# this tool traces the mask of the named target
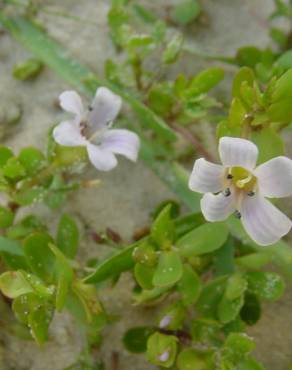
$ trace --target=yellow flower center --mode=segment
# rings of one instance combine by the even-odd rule
[[[227,170],[226,178],[230,180],[231,184],[233,185],[240,190],[242,190],[246,192],[252,192],[255,190],[257,183],[257,178],[249,171],[241,167],[232,167]]]

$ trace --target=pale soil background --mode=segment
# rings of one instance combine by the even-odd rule
[[[134,165],[121,159],[119,167],[110,173],[98,175],[104,182],[99,188],[80,192],[71,197],[66,208],[78,221],[84,238],[80,249],[80,260],[97,255],[103,255],[109,250],[105,247],[96,245],[88,239],[83,228],[85,224],[98,231],[108,226],[119,232],[125,240],[129,240],[135,229],[147,224],[149,213],[159,201],[173,196],[155,175],[141,163]],[[69,87],[51,71],[47,69],[32,83],[21,83],[10,77],[13,64],[24,60],[30,54],[4,33],[0,38],[0,109],[4,98],[21,103],[24,112],[21,122],[13,131],[6,142],[13,147],[18,149],[24,146],[35,145],[40,148],[44,146],[47,131],[51,125],[61,119],[62,114],[56,107],[54,103],[60,92]],[[250,44],[265,47],[269,42],[265,21],[273,9],[272,0],[203,0],[202,4],[206,13],[207,22],[203,25],[194,27],[188,37],[207,52],[232,55],[238,47]],[[57,10],[62,10],[97,23],[95,27],[60,17],[42,16],[50,34],[68,48],[73,55],[101,74],[104,60],[113,56],[114,51],[107,33],[106,15],[109,7],[109,0],[63,0],[62,2],[50,0],[46,2]],[[7,334],[1,334],[0,355],[0,370],[60,370],[73,363],[82,347],[82,338],[68,314],[58,314],[54,319],[50,332],[50,340],[42,349],[32,342],[21,341]],[[140,356],[129,355],[121,346],[121,338],[126,328],[151,322],[152,310],[133,307],[131,303],[131,279],[125,274],[113,291],[105,289],[100,297],[112,313],[124,316],[123,320],[109,327],[105,332],[104,341],[98,356],[105,360],[107,370],[111,370],[110,361],[112,351],[117,351],[121,354],[119,370],[147,370],[154,369]],[[256,356],[264,363],[267,370],[287,370],[292,361],[292,296],[291,289],[279,303],[267,305],[264,309],[264,315],[256,327],[250,329],[250,334],[255,337],[257,344]],[[201,59],[193,56],[187,58],[183,65],[184,70],[192,74],[208,64]],[[39,211],[53,227],[56,223],[56,214],[52,215],[47,209],[40,207]],[[285,205],[287,213],[292,216],[291,206]],[[161,0],[154,3],[166,5],[169,1]],[[92,169],[91,176],[96,175]],[[144,1],[152,4],[151,0]]]

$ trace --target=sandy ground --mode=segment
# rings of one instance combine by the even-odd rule
[[[98,188],[77,193],[71,199],[66,209],[79,220],[81,232],[85,223],[95,230],[102,230],[108,226],[119,232],[125,240],[129,240],[135,229],[147,224],[149,213],[159,201],[173,196],[157,178],[141,163],[134,165],[121,159],[119,167],[110,173],[100,176],[104,183]],[[0,35],[0,106],[3,97],[22,103],[23,111],[22,123],[14,129],[9,138],[8,142],[14,149],[29,145],[35,145],[41,148],[45,145],[45,135],[50,126],[61,118],[62,114],[54,105],[57,96],[68,86],[52,72],[46,69],[33,83],[22,83],[14,80],[11,76],[11,69],[14,63],[25,59],[29,54],[14,42],[7,34]],[[206,12],[207,23],[199,28],[195,27],[189,33],[189,40],[208,52],[232,55],[238,47],[251,44],[263,47],[269,43],[265,21],[272,8],[272,0],[203,0],[202,4]],[[56,9],[64,9],[72,14],[97,23],[94,26],[58,17],[45,16],[44,21],[50,33],[70,50],[72,54],[98,73],[102,73],[104,60],[113,55],[113,50],[107,34],[106,17],[109,1],[103,0],[63,0],[62,5],[56,0],[46,2]],[[18,340],[8,335],[2,335],[2,347],[0,353],[0,370],[61,370],[73,362],[82,346],[82,338],[69,316],[65,314],[58,314],[54,319],[50,332],[50,341],[41,349],[35,343]],[[113,325],[106,330],[102,347],[98,356],[104,359],[107,365],[106,369],[110,370],[110,360],[112,351],[117,351],[121,354],[119,370],[149,370],[153,368],[144,360],[143,356],[133,356],[126,353],[121,344],[121,337],[126,328],[151,322],[152,312],[141,308],[134,308],[131,304],[130,291],[132,283],[128,275],[124,275],[113,291],[105,290],[101,297],[107,307],[111,307],[111,312],[123,316],[123,320]],[[292,362],[291,350],[292,346],[292,295],[289,291],[281,302],[265,307],[264,314],[257,326],[250,331],[257,341],[256,355],[265,365],[267,370],[285,370]],[[83,232],[84,237],[79,258],[85,258],[99,254],[104,254],[107,247],[94,245]],[[206,66],[206,62],[194,56],[188,56],[181,67],[191,73]],[[56,214],[52,215],[42,207],[38,211],[54,226]],[[170,2],[160,0],[161,5]],[[93,170],[90,175],[95,175]]]

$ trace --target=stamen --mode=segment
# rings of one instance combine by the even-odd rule
[[[232,179],[233,177],[233,175],[232,174],[228,174],[227,177],[227,179]]]
[[[90,111],[94,110],[93,109],[93,108],[90,104],[88,107],[89,112]]]
[[[254,191],[250,191],[246,194],[251,197],[255,195],[255,192]]]
[[[249,183],[253,176],[251,175],[253,174],[249,174],[247,177],[241,180],[238,180],[236,183],[237,187],[242,188],[248,183]]]
[[[240,219],[241,218],[241,214],[237,209],[234,214],[236,218]]]
[[[230,188],[227,188],[223,190],[223,194],[226,198],[227,197],[231,195],[231,192]]]

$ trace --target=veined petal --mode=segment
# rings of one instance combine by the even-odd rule
[[[87,150],[90,162],[99,170],[102,171],[109,171],[113,169],[117,164],[117,160],[114,154],[113,153],[98,146],[90,143],[88,143],[87,146]]]
[[[246,231],[253,240],[260,245],[269,245],[275,243],[290,231],[292,224],[289,218],[278,209],[269,201],[259,194],[252,197],[247,196],[242,200],[240,212],[241,212],[241,220]]]
[[[139,150],[140,146],[140,140],[138,136],[134,133],[128,130],[124,129],[113,129],[105,132],[102,139],[101,148],[112,152],[116,154],[124,155],[126,157],[130,160],[135,161],[137,160]]]
[[[235,194],[232,192],[229,196],[225,196],[221,193],[217,195],[210,193],[205,194],[201,200],[201,209],[204,216],[206,220],[211,222],[218,221],[222,221],[226,219],[231,214],[236,210]]]
[[[256,145],[250,141],[245,139],[229,137],[222,137],[219,142],[219,154],[223,165],[227,167],[238,166],[245,168],[249,170],[253,170],[256,165],[258,154],[258,149]]]
[[[66,111],[74,114],[80,117],[83,115],[83,106],[81,98],[78,93],[75,93],[77,92],[70,90],[72,91],[66,91],[62,93],[59,97],[60,105],[62,109]]]
[[[262,195],[266,197],[276,197],[276,198],[289,196],[292,195],[292,160],[288,158],[283,156],[278,157],[274,158],[257,167],[254,173],[258,180],[259,190]]]
[[[91,106],[91,109],[88,115],[88,119],[90,127],[91,133],[94,133],[98,129],[104,128],[108,126],[117,116],[121,108],[122,102],[121,98],[105,87],[101,87],[96,90],[96,94]]]
[[[59,144],[65,146],[81,146],[86,145],[87,141],[86,140],[81,134],[79,125],[77,121],[72,120],[70,121],[66,121],[62,122],[57,126],[54,128],[53,133],[54,140]]]
[[[210,192],[215,193],[222,190],[222,181],[224,174],[224,167],[220,165],[214,164],[205,160],[204,158],[199,158],[201,159],[196,160],[189,180],[189,188],[194,191],[201,193],[206,193]]]

